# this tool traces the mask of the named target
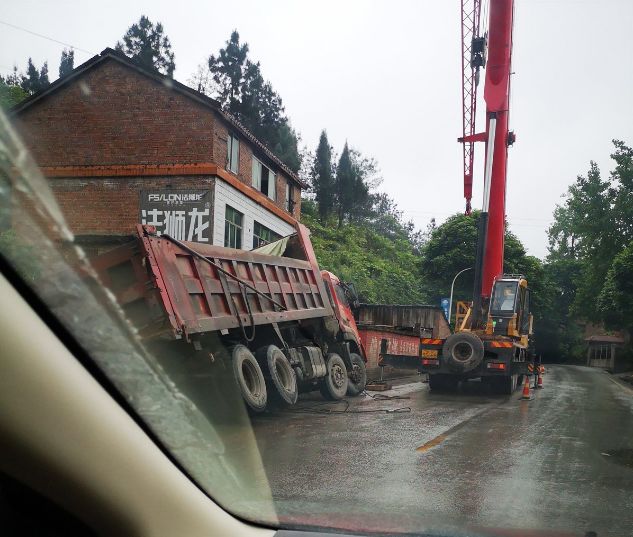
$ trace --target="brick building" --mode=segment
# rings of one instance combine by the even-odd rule
[[[178,82],[143,68],[119,52],[106,49],[42,91],[25,100],[12,111],[14,123],[51,186],[77,240],[92,250],[100,251],[128,238],[137,222],[152,224],[178,238],[246,249],[250,249],[292,232],[300,213],[301,180],[235,119],[221,110],[218,102]]]

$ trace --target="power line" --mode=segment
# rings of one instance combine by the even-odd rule
[[[63,42],[45,35],[41,34],[25,28],[0,20],[0,24],[25,32],[44,39],[60,44],[85,53],[91,55],[95,55],[96,53],[87,50],[65,42]]]

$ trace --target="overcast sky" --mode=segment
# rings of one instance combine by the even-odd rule
[[[116,42],[142,13],[163,24],[176,56],[175,78],[185,83],[201,62],[221,47],[235,28],[249,45],[251,58],[261,62],[263,73],[281,95],[293,124],[309,147],[315,148],[321,129],[326,128],[330,141],[339,153],[345,141],[379,162],[384,180],[381,189],[389,193],[420,229],[434,216],[439,223],[453,213],[463,211],[461,146],[455,140],[461,133],[460,0],[318,1],[289,1],[179,2],[156,0],[145,2],[27,1],[5,3],[0,9],[0,20],[75,46],[75,66]],[[554,207],[575,177],[586,172],[590,160],[596,160],[605,176],[611,168],[612,138],[633,144],[633,0],[516,0],[514,37],[513,80],[510,122],[518,140],[510,150],[506,212],[512,229],[533,255],[544,257],[547,245],[546,232]],[[23,70],[30,55],[38,67],[47,59],[52,81],[57,75],[62,45],[0,23],[0,71],[7,74],[15,63]],[[475,164],[474,208],[481,207],[483,158],[479,152]]]

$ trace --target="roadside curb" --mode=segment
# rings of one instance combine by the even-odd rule
[[[619,377],[617,376],[609,375],[608,377],[610,381],[619,386],[629,393],[629,394],[633,395],[633,385],[623,380]]]

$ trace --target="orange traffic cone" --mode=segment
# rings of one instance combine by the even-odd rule
[[[529,376],[525,374],[525,380],[521,399],[525,400],[529,400],[530,398],[530,393]]]
[[[537,388],[543,388],[543,379],[541,370],[540,367],[538,371],[537,384]]]

